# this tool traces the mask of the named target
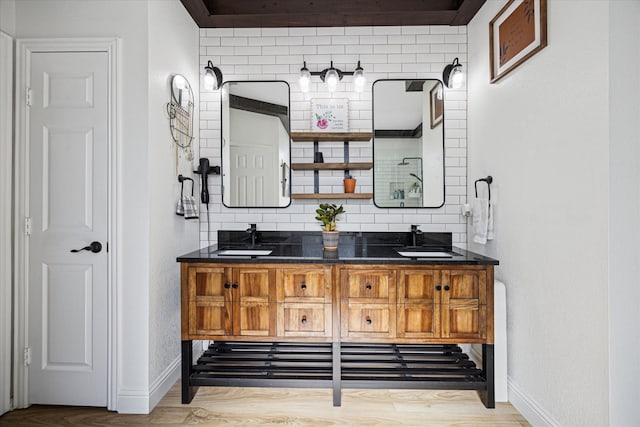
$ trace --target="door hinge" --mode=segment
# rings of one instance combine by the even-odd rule
[[[31,219],[30,217],[25,217],[24,226],[24,233],[27,235],[31,235],[32,226]]]
[[[25,97],[27,107],[28,106],[32,106],[32,92],[31,88],[27,87]]]
[[[30,366],[31,362],[31,348],[29,347],[25,347],[24,349],[23,358],[24,366]]]

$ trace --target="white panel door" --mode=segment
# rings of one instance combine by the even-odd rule
[[[107,52],[33,52],[31,56],[30,82],[31,100],[28,113],[29,151],[29,209],[32,223],[29,245],[29,343],[31,350],[31,363],[29,367],[29,400],[31,404],[107,406],[107,244],[108,114],[107,82],[108,56]],[[85,247],[97,241],[103,246],[101,251],[82,250],[73,254],[71,250]]]

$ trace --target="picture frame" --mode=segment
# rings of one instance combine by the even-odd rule
[[[490,83],[496,82],[541,50],[547,45],[547,0],[510,0],[496,15],[489,24],[490,56]]]
[[[349,128],[348,103],[348,99],[334,99],[311,99],[311,132],[347,132]]]
[[[442,93],[442,87],[440,84],[436,84],[430,91],[430,125],[431,129],[433,129],[442,123],[443,119],[444,105]]]

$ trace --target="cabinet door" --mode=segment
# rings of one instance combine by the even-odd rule
[[[280,269],[278,289],[278,302],[284,302],[291,303],[295,302],[306,303],[331,303],[331,272],[330,268],[315,267],[313,268],[304,268]]]
[[[224,268],[194,267],[188,269],[189,279],[189,333],[203,335],[230,335],[232,331],[232,320],[231,293],[224,285],[230,286],[229,271]]]
[[[429,338],[438,337],[440,333],[440,299],[442,286],[440,284],[442,274],[439,270],[409,270],[398,271],[397,302],[397,336],[405,338]]]
[[[450,270],[442,272],[442,338],[485,338],[486,330],[486,272],[478,270],[464,270]]]
[[[234,271],[234,282],[232,286],[233,292],[237,297],[234,302],[233,329],[234,335],[255,336],[275,336],[276,331],[275,296],[276,292],[275,285],[275,269],[263,268],[239,268]]]

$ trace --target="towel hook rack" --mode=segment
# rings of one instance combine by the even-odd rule
[[[490,202],[491,198],[491,184],[493,180],[492,176],[486,176],[488,177],[477,179],[474,183],[475,193],[476,199],[478,196],[477,183],[480,182],[485,182],[487,183],[488,191],[488,199]]]

